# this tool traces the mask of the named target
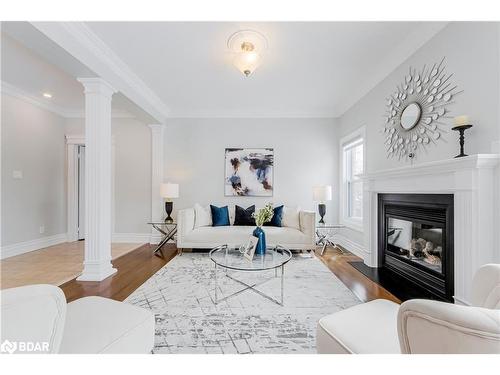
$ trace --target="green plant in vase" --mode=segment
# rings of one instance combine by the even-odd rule
[[[274,213],[273,207],[271,203],[267,203],[264,208],[260,209],[252,214],[252,216],[255,220],[257,226],[253,232],[253,236],[259,239],[254,253],[261,255],[265,254],[266,248],[266,244],[265,233],[262,227],[265,223],[271,221],[272,217],[273,217]]]

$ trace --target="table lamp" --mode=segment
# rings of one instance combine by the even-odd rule
[[[321,186],[315,186],[313,189],[313,201],[319,202],[318,207],[318,211],[321,218],[319,222],[320,224],[324,224],[324,217],[326,213],[326,207],[325,202],[331,200],[332,200],[332,187],[329,185],[323,185]]]
[[[165,223],[173,223],[172,217],[170,216],[172,212],[173,208],[173,204],[172,199],[179,197],[179,185],[171,183],[162,183],[160,189],[160,194],[162,198],[165,198],[165,210],[167,214],[165,221]]]

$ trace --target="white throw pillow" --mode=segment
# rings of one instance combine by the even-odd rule
[[[228,205],[229,216],[230,222],[230,226],[233,226],[235,221],[235,205]]]
[[[299,216],[300,208],[298,207],[289,207],[285,206],[283,210],[282,225],[282,226],[287,227],[293,228],[299,230],[300,230],[300,221]]]
[[[212,218],[210,206],[203,207],[197,203],[194,205],[195,217],[195,223],[194,228],[197,228],[207,226],[212,226]]]

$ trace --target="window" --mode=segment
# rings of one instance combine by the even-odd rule
[[[362,128],[341,141],[342,174],[343,176],[342,192],[343,212],[342,217],[345,224],[359,227],[362,225],[363,213],[363,183],[360,177],[364,172],[364,129]]]

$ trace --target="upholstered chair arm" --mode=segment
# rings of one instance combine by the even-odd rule
[[[67,305],[65,296],[61,289],[53,285],[38,284],[2,290],[0,294],[1,308],[1,331],[0,342],[5,343],[7,339],[11,343],[4,350],[12,349],[15,353],[22,352],[21,343],[29,343],[38,344],[34,353],[59,353],[65,322]]]
[[[398,334],[402,353],[458,354],[473,353],[500,353],[500,311],[496,310],[474,307],[463,306],[430,300],[411,300],[402,304],[398,313]]]
[[[186,209],[178,210],[177,217],[177,236],[181,236],[185,235],[190,232],[194,229],[195,221],[195,212],[194,208],[190,208]]]
[[[299,214],[300,230],[306,235],[311,238],[312,243],[316,242],[315,241],[315,212],[311,211],[300,211]]]
[[[475,275],[473,280],[471,301],[472,305],[492,309],[500,309],[500,264],[485,264],[479,268]]]

